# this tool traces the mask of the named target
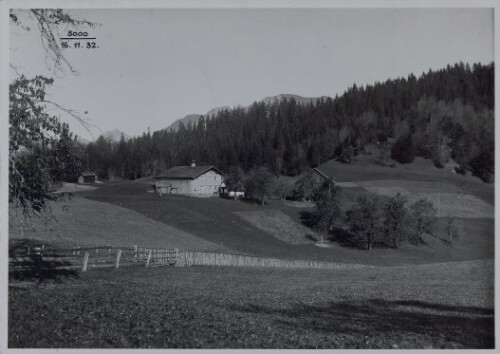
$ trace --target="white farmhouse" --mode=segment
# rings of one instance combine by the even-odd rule
[[[223,173],[213,166],[196,166],[194,162],[189,166],[177,166],[167,170],[155,176],[155,188],[158,194],[177,194],[199,196],[209,196],[218,195],[223,179]]]

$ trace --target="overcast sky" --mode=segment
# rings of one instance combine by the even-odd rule
[[[97,29],[86,29],[92,37],[97,37],[98,49],[66,49],[67,57],[79,72],[78,77],[67,73],[56,81],[50,92],[51,99],[67,107],[81,112],[104,132],[117,128],[131,135],[142,134],[149,126],[152,131],[164,128],[177,119],[193,113],[202,114],[217,106],[247,105],[264,97],[284,93],[291,93],[309,97],[340,94],[354,83],[362,85],[410,74],[419,75],[430,68],[437,69],[460,61],[488,63],[493,61],[493,11],[489,9],[172,9],[147,10],[70,10],[73,15],[102,24]],[[11,61],[19,71],[28,75],[42,74],[52,76],[36,28],[28,32],[11,25]],[[69,120],[72,130],[85,137],[89,137],[80,125]],[[95,138],[101,133],[94,130]]]

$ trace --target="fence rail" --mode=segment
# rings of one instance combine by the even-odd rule
[[[298,260],[270,258],[236,254],[184,251],[176,249],[137,247],[122,247],[100,246],[92,247],[54,248],[42,246],[18,249],[16,254],[11,254],[10,261],[11,270],[21,267],[28,262],[52,262],[63,261],[65,268],[79,268],[83,271],[93,268],[110,267],[118,268],[122,266],[173,266],[178,267],[201,266],[263,267],[297,269],[346,269],[370,267],[366,265],[337,263],[307,260]]]
[[[10,263],[9,267],[13,270],[28,266],[36,266],[37,262],[42,266],[48,266],[52,263],[55,268],[81,268],[82,271],[86,271],[90,268],[103,267],[111,267],[118,268],[122,266],[141,265],[151,266],[164,265],[168,265],[175,266],[179,257],[179,253],[178,249],[174,249],[137,247],[113,247],[110,245],[105,246],[85,247],[57,248],[41,245],[36,246],[20,247],[11,250],[9,259]]]
[[[185,251],[179,254],[178,266],[192,266],[196,265],[215,266],[257,267],[287,268],[292,269],[345,269],[371,267],[366,265],[356,264],[351,264],[304,260],[296,260],[272,258],[222,253],[195,252]]]

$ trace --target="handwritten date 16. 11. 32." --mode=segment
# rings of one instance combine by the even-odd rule
[[[90,37],[88,32],[84,32],[68,31],[66,37],[61,38],[62,41],[60,46],[64,49],[70,49],[68,48],[77,49],[98,49],[99,47],[95,40],[98,38],[94,37]]]

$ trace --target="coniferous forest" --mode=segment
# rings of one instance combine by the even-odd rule
[[[377,143],[385,160],[391,158],[402,163],[411,163],[416,155],[432,160],[437,167],[442,167],[451,157],[465,170],[469,170],[486,181],[492,182],[494,170],[494,63],[469,65],[460,63],[435,71],[429,71],[418,77],[412,74],[405,78],[397,78],[364,86],[352,85],[340,97],[319,99],[313,103],[302,105],[291,99],[277,100],[273,103],[255,102],[251,106],[227,109],[209,117],[202,116],[196,124],[181,125],[177,131],[162,130],[114,143],[101,137],[83,148],[81,159],[84,168],[95,171],[104,179],[114,176],[131,179],[154,175],[156,170],[177,165],[188,165],[193,159],[199,164],[213,164],[226,173],[230,167],[239,166],[245,171],[257,166],[265,166],[275,173],[292,176],[332,159],[338,159],[349,164],[355,155],[363,152],[367,144]]]

